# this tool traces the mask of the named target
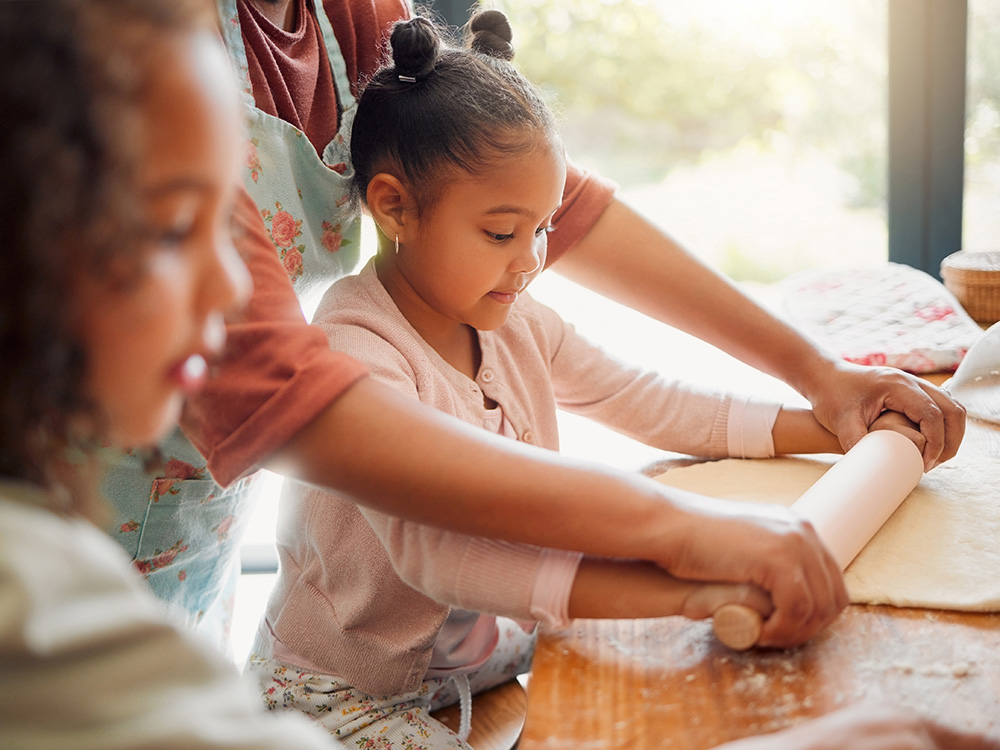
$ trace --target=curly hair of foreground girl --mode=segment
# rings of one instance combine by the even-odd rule
[[[126,285],[141,271],[143,262],[143,223],[135,196],[137,155],[143,137],[134,104],[141,93],[141,77],[134,67],[155,35],[218,25],[212,6],[203,0],[36,0],[0,3],[0,127],[0,221],[5,231],[0,291],[0,476],[51,486],[60,484],[55,467],[68,448],[85,448],[101,438],[100,418],[85,392],[86,355],[73,333],[75,285],[87,274]]]

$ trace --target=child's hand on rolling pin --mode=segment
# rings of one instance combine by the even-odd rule
[[[920,427],[904,415],[893,411],[885,411],[871,424],[870,431],[883,430],[889,430],[897,432],[912,441],[922,454],[926,444],[926,438],[920,431]]]

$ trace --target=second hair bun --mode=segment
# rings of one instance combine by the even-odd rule
[[[487,10],[475,14],[469,22],[469,30],[472,36],[470,43],[471,48],[477,52],[506,60],[512,60],[514,53],[514,48],[512,44],[512,30],[506,15],[498,10]]]

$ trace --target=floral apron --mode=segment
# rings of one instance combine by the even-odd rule
[[[103,488],[115,514],[110,532],[128,552],[154,592],[223,644],[228,640],[232,595],[239,562],[239,548],[253,504],[257,483],[253,475],[224,488],[213,482],[203,457],[178,429],[159,446],[166,465],[158,475],[146,472],[140,455],[107,450],[105,454],[107,468]],[[328,53],[341,108],[339,130],[320,158],[306,136],[291,124],[258,110],[254,104],[235,0],[218,0],[224,39],[237,70],[247,114],[248,141],[244,181],[258,208],[300,299],[354,269],[359,257],[360,217],[349,209],[348,195],[353,172],[349,165],[349,137],[356,107],[340,48],[320,1],[314,10]]]

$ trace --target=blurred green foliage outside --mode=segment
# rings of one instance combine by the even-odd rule
[[[564,116],[563,128],[571,153],[624,184],[656,182],[678,165],[698,163],[740,146],[767,151],[778,149],[821,149],[836,155],[841,166],[858,180],[855,199],[859,205],[876,205],[884,199],[885,144],[886,4],[869,0],[837,0],[833,3],[719,2],[700,0],[505,0],[499,5],[509,14],[515,31],[516,61],[526,75],[552,92]]]
[[[671,186],[673,191],[663,202],[663,222],[683,232],[694,209],[677,195],[712,192],[705,184],[710,174],[718,187],[717,212],[690,219],[697,251],[736,279],[771,281],[799,268],[884,261],[887,152],[887,0],[492,0],[511,17],[519,69],[552,95],[569,152],[575,160],[617,181],[626,191],[637,186]],[[970,0],[969,34],[966,223],[994,235],[990,218],[968,216],[970,205],[982,215],[1000,194],[1000,0]],[[746,167],[742,198],[748,217],[741,223],[736,185]],[[728,234],[716,230],[712,224],[726,223]],[[789,177],[782,188],[764,180],[782,180]]]

